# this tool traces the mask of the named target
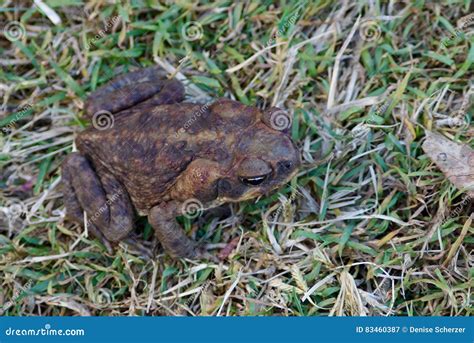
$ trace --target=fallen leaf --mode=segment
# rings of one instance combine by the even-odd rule
[[[439,134],[426,131],[426,139],[422,146],[422,147],[425,152],[436,165],[443,172],[453,185],[462,190],[466,190],[470,197],[474,197],[474,150],[467,145],[454,142]]]

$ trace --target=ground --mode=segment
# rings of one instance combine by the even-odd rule
[[[473,5],[471,1],[213,1],[194,2],[180,1],[87,2],[50,0],[31,5],[30,1],[6,1],[0,9],[0,127],[0,204],[3,214],[0,218],[0,310],[7,315],[271,315],[298,316],[333,315],[472,315],[474,230],[468,218],[473,211],[472,199],[452,184],[420,148],[429,129],[456,141],[474,147],[471,99],[474,64]],[[63,221],[64,211],[60,186],[60,162],[74,149],[73,136],[89,124],[82,117],[85,98],[91,91],[121,72],[158,63],[185,83],[189,101],[204,101],[222,96],[264,108],[276,105],[292,113],[291,131],[304,163],[299,175],[276,193],[233,206],[230,217],[181,219],[190,236],[230,253],[221,264],[174,259],[162,253],[150,260],[124,244],[111,253],[80,226]],[[153,240],[146,219],[137,220],[136,231],[145,245]]]

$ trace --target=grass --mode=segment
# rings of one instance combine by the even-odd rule
[[[12,129],[0,135],[0,200],[4,214],[0,221],[0,300],[6,315],[277,315],[300,316],[327,315],[472,315],[474,237],[469,218],[474,205],[446,179],[420,148],[427,128],[474,147],[470,92],[474,68],[474,25],[463,26],[462,18],[473,12],[472,1],[318,1],[184,2],[133,1],[122,4],[49,0],[43,12],[25,1],[7,2],[0,10],[0,30],[16,21],[25,32],[10,30],[10,40],[0,35],[0,126]],[[85,235],[82,227],[63,222],[64,209],[59,185],[61,160],[73,149],[74,135],[89,124],[81,117],[86,95],[119,73],[154,64],[160,64],[186,84],[189,101],[202,101],[223,96],[263,108],[278,105],[293,114],[292,135],[300,150],[305,165],[298,177],[274,194],[233,206],[230,218],[208,220],[203,226],[187,219],[182,222],[189,234],[221,249],[231,242],[236,246],[222,264],[172,259],[162,253],[150,261],[123,244],[111,255],[101,243]],[[144,241],[152,241],[146,218],[136,222]]]

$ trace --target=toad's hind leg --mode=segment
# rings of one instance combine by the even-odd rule
[[[66,162],[63,166],[62,171],[61,185],[66,212],[66,220],[77,223],[84,226],[84,212],[82,207],[77,197],[74,189],[72,185],[72,178],[71,169]],[[89,221],[88,224],[88,231],[95,237],[99,239],[105,246],[109,253],[112,253],[112,248],[109,241],[105,237],[95,224],[94,224]]]
[[[63,164],[62,170],[67,216],[75,221],[83,224],[82,215],[82,211],[85,211],[87,215],[88,227],[92,228],[91,232],[100,238],[105,238],[111,242],[118,242],[126,238],[133,228],[133,209],[127,192],[115,178],[109,174],[101,173],[99,177],[86,158],[78,153],[73,153],[67,157]],[[97,228],[100,233],[98,234],[93,231]]]
[[[66,208],[66,220],[74,222],[84,226],[84,211],[76,196],[72,183],[73,174],[71,174],[71,168],[64,162],[62,169],[61,183],[62,189],[63,194],[64,204]],[[95,237],[99,239],[106,248],[109,253],[112,253],[112,247],[107,239],[102,233],[97,226],[89,221],[87,227],[88,231]]]
[[[165,72],[160,68],[155,66],[128,73],[117,77],[108,83],[100,87],[88,96],[85,108],[85,114],[90,120],[97,112],[106,111],[112,113],[116,113],[139,104],[146,102],[148,106],[154,106],[177,103],[184,100],[185,91],[182,83],[174,79],[168,79]]]

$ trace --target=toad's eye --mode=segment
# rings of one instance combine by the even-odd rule
[[[249,177],[241,177],[239,178],[241,182],[248,186],[257,186],[261,184],[267,179],[268,175],[261,175],[263,176]]]

